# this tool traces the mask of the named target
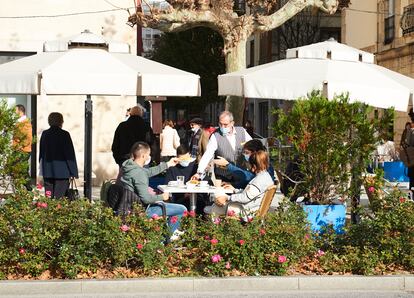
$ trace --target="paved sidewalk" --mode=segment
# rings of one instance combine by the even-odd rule
[[[133,294],[175,293],[185,293],[190,294],[194,293],[237,292],[267,292],[290,291],[393,291],[414,292],[414,274],[404,276],[300,276],[278,277],[242,277],[220,278],[157,278],[102,280],[67,280],[37,281],[0,281],[0,296],[13,295],[70,295]]]

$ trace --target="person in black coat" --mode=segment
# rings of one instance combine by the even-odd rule
[[[115,161],[119,166],[121,168],[123,162],[130,158],[130,152],[133,144],[137,142],[146,142],[151,146],[155,139],[152,129],[148,123],[146,123],[142,117],[144,111],[138,106],[134,106],[136,107],[131,108],[129,118],[125,121],[120,123],[117,128],[115,132],[113,141],[112,146],[112,150]]]
[[[69,178],[73,177],[78,179],[78,171],[75,153],[72,141],[69,132],[62,129],[63,121],[63,115],[54,111],[48,117],[48,122],[51,127],[43,132],[40,141],[40,153],[39,157],[41,170],[43,176],[46,195],[49,191],[52,198],[60,198],[64,196],[69,186]]]

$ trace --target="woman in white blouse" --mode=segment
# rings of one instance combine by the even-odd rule
[[[163,130],[160,136],[161,159],[163,161],[167,161],[176,156],[176,148],[181,145],[180,144],[180,138],[177,132],[173,127],[174,126],[172,121],[168,119],[164,121],[163,126]]]
[[[248,214],[254,214],[259,209],[261,202],[268,187],[274,184],[274,182],[267,170],[269,165],[269,158],[267,152],[260,150],[250,155],[249,162],[251,166],[251,171],[255,173],[256,175],[248,184],[245,189],[241,190],[236,189],[229,184],[224,185],[225,189],[233,191],[232,195],[220,194],[216,195],[215,202],[212,206],[205,208],[205,212],[217,215],[222,215],[226,214],[226,209],[238,214],[242,213],[239,204],[243,206],[244,211]],[[237,204],[231,204],[233,203],[239,203]]]

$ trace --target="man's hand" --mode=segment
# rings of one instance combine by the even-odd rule
[[[170,167],[175,166],[179,161],[179,159],[175,157],[171,158],[167,163],[167,166]]]
[[[225,183],[224,182],[223,187],[225,190],[230,190],[234,192],[235,188],[230,184],[229,183]]]
[[[226,204],[227,200],[227,196],[218,196],[220,197],[216,197],[215,202],[216,205],[220,206],[224,206]]]
[[[162,195],[163,199],[163,201],[168,201],[169,199],[169,193],[168,192],[164,192]]]
[[[197,173],[193,175],[190,179],[191,180],[200,180],[200,174]]]
[[[229,163],[226,159],[220,156],[218,156],[216,160],[215,158],[213,161],[215,165],[222,167],[226,167]]]

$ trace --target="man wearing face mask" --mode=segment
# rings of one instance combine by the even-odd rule
[[[216,156],[221,156],[231,163],[241,167],[245,168],[245,162],[242,153],[242,144],[252,139],[251,137],[243,127],[234,126],[233,114],[228,111],[223,111],[219,117],[219,129],[211,135],[210,139],[207,145],[206,151],[201,158],[196,174],[191,178],[195,179],[199,179],[203,176],[210,161]],[[231,178],[225,170],[217,169],[216,176],[217,176],[225,181],[231,181]]]
[[[147,168],[143,167],[150,163],[151,159],[151,151],[149,145],[143,142],[138,142],[133,145],[131,151],[131,158],[122,163],[122,175],[120,179],[121,183],[129,190],[135,192],[141,201],[145,206],[158,201],[165,201],[169,200],[169,193],[157,194],[151,194],[148,190],[150,177],[157,175],[168,168],[177,165],[178,159],[174,157],[167,162],[162,162],[157,166]],[[175,240],[182,232],[178,231],[181,215],[187,210],[185,206],[179,204],[165,203],[166,211],[169,218],[177,216],[178,220],[172,220],[168,222],[172,235],[171,240]],[[151,217],[154,215],[162,216],[162,210],[160,206],[151,206],[146,209],[147,216]]]
[[[202,134],[202,130],[203,120],[200,118],[194,118],[190,120],[191,134],[189,138],[188,144],[189,152],[191,156],[191,157],[198,158],[199,157],[199,153],[200,141]]]

